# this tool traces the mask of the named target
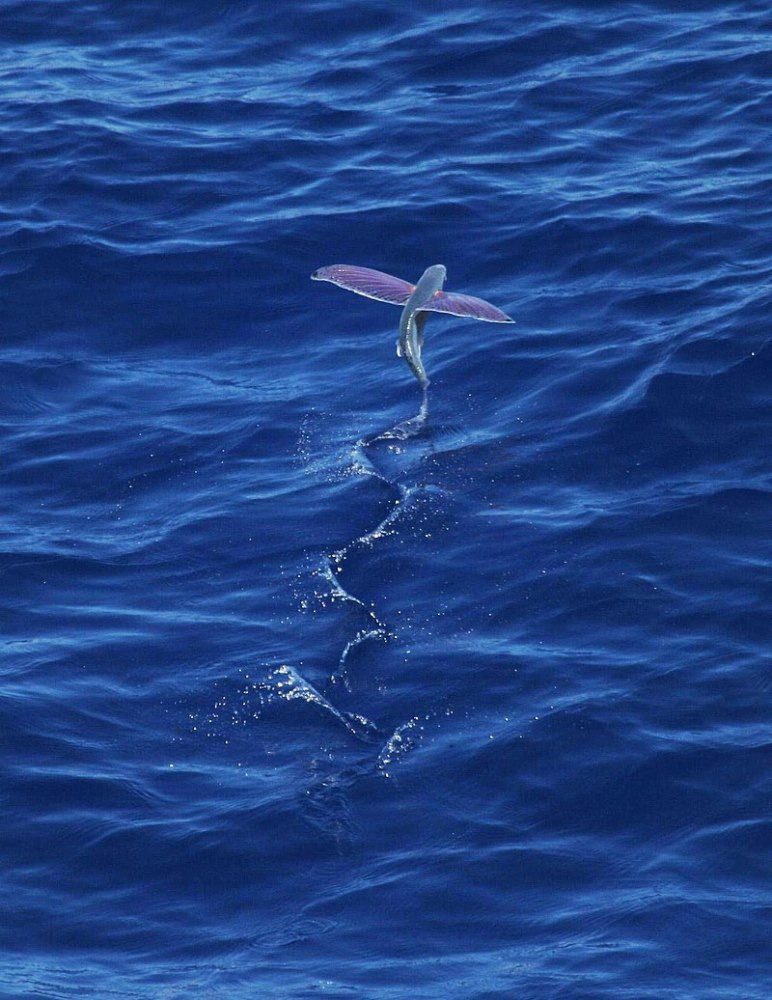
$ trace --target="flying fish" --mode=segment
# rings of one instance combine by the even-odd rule
[[[429,384],[421,357],[424,327],[430,311],[489,322],[510,323],[515,322],[501,310],[484,300],[470,295],[443,291],[447,268],[440,264],[430,266],[415,285],[381,271],[355,265],[335,264],[320,268],[311,275],[312,280],[327,281],[363,296],[403,307],[399,326],[400,334],[397,344],[397,354],[404,359],[425,389]]]

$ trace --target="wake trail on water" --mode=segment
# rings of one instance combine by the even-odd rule
[[[332,684],[342,683],[350,691],[346,662],[351,651],[369,639],[385,641],[390,637],[387,627],[370,607],[344,587],[340,579],[343,563],[349,553],[358,548],[369,547],[380,539],[393,532],[395,523],[402,517],[417,486],[406,486],[390,479],[376,464],[368,452],[380,441],[405,441],[420,434],[428,419],[428,387],[424,387],[421,407],[417,415],[386,430],[357,441],[353,450],[354,466],[359,473],[377,478],[397,494],[392,507],[376,526],[327,556],[321,574],[330,582],[334,594],[363,608],[369,617],[368,627],[359,630],[343,649],[337,668],[330,679]]]
[[[336,666],[329,678],[330,687],[342,686],[347,692],[352,693],[348,672],[348,660],[353,650],[369,641],[387,642],[393,635],[373,607],[343,584],[341,578],[344,562],[352,552],[371,547],[381,539],[394,533],[397,524],[409,508],[411,499],[420,488],[419,484],[407,485],[394,481],[378,464],[373,453],[378,442],[406,442],[420,435],[428,421],[428,389],[424,385],[421,406],[417,415],[388,429],[357,440],[352,449],[352,465],[356,474],[375,477],[395,493],[391,507],[376,525],[325,556],[315,574],[325,582],[330,600],[351,604],[364,616],[364,621],[343,647]],[[342,711],[336,708],[329,699],[301,677],[297,670],[285,664],[273,672],[271,685],[274,695],[284,700],[302,699],[325,710],[354,736],[367,743],[384,742],[381,756],[387,753],[398,733],[388,736],[370,720],[359,714]]]

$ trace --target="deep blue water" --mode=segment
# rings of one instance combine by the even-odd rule
[[[5,0],[0,11],[0,330],[0,518],[2,570],[0,997],[162,998],[764,998],[772,995],[771,531],[772,19],[764,2],[539,4],[317,0],[216,5]],[[429,264],[446,264],[449,288],[485,297],[516,317],[516,327],[433,316],[427,327],[428,419],[416,422],[421,388],[394,350],[399,310],[308,280],[315,267],[340,262],[372,266],[414,281]]]

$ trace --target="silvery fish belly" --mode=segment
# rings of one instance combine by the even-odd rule
[[[400,336],[399,347],[410,368],[424,388],[428,386],[428,382],[421,358],[421,349],[423,338],[423,329],[428,315],[421,309],[433,300],[437,292],[441,290],[446,276],[446,268],[442,265],[434,265],[426,270],[405,304],[400,323]]]
[[[422,329],[426,319],[426,313],[412,313],[407,316],[400,339],[397,344],[397,355],[405,358],[412,372],[415,374],[422,386],[427,387],[429,383],[421,358],[422,334]]]

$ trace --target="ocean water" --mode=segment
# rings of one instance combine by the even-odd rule
[[[2,573],[0,996],[57,998],[585,998],[766,1000],[772,993],[772,668],[772,475],[770,13],[762,2],[539,4],[317,0],[216,5],[5,0],[0,11],[0,250],[0,518]],[[516,319],[513,327],[432,315],[426,329],[427,399],[394,348],[399,310],[308,279],[316,267],[339,262],[372,266],[414,281],[429,264],[446,264],[449,288],[488,298]]]

